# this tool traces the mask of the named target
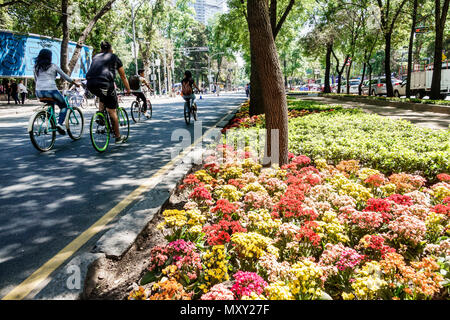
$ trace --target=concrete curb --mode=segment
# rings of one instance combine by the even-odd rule
[[[383,106],[392,106],[412,110],[418,112],[425,112],[423,111],[437,113],[450,114],[450,106],[446,106],[433,104],[426,104],[406,102],[397,102],[385,101],[374,99],[370,99],[355,97],[346,97],[336,96],[318,95],[324,98],[329,98],[344,101],[361,102],[374,105]]]
[[[55,273],[51,278],[32,299],[37,300],[74,300],[83,299],[86,292],[90,292],[95,287],[99,266],[104,258],[120,259],[131,247],[141,233],[152,220],[155,215],[159,213],[174,192],[180,180],[188,174],[193,167],[201,159],[202,153],[194,146],[184,158],[173,163],[167,173],[155,178],[154,186],[129,208],[127,213],[117,221],[113,225],[96,243],[91,251],[74,256],[67,264]],[[210,129],[218,131],[213,140],[208,134],[202,136],[203,145],[218,141],[221,137],[219,128],[226,122],[224,126],[235,116],[240,106],[232,110]],[[74,278],[78,273],[79,279]]]

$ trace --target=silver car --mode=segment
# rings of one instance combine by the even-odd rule
[[[377,77],[372,79],[371,82],[371,95],[374,96],[378,96],[385,95],[387,94],[386,87],[386,77],[382,76],[384,77]],[[395,78],[391,78],[392,84],[394,86],[402,82],[402,81]],[[367,84],[368,88],[369,84]]]
[[[394,92],[394,96],[397,97],[405,96],[406,94],[406,79],[400,83],[396,83],[393,88]]]

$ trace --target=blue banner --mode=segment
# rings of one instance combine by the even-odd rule
[[[53,39],[36,35],[23,35],[5,31],[0,31],[0,77],[19,77],[34,78],[33,70],[35,62],[34,61],[41,49],[45,48],[51,50],[53,54],[53,63],[59,66],[60,60],[61,40]],[[89,47],[83,46],[81,50],[80,57],[72,73],[71,77],[77,79],[84,79],[92,60],[92,52]],[[76,47],[76,43],[69,42],[68,49],[69,61]]]

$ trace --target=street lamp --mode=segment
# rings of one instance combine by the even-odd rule
[[[133,44],[134,58],[135,62],[136,74],[138,74],[138,65],[137,54],[136,37],[135,20],[136,16],[136,12],[144,2],[146,0],[142,0],[140,3],[137,1],[133,1],[131,4],[132,23],[133,33]]]
[[[213,57],[220,54],[224,54],[224,52],[219,52],[217,53],[216,53],[211,56],[208,55],[208,62],[209,72],[208,79],[209,77],[208,81],[209,79],[210,92],[212,91],[211,76],[212,78],[211,71],[211,61],[212,57]]]

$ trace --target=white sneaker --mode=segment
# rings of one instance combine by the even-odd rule
[[[66,134],[66,130],[65,132],[66,129],[65,126],[61,125],[62,124],[57,124],[56,127],[58,131],[61,135],[65,135]]]
[[[148,120],[150,117],[150,116],[147,110],[144,114],[144,115]]]

